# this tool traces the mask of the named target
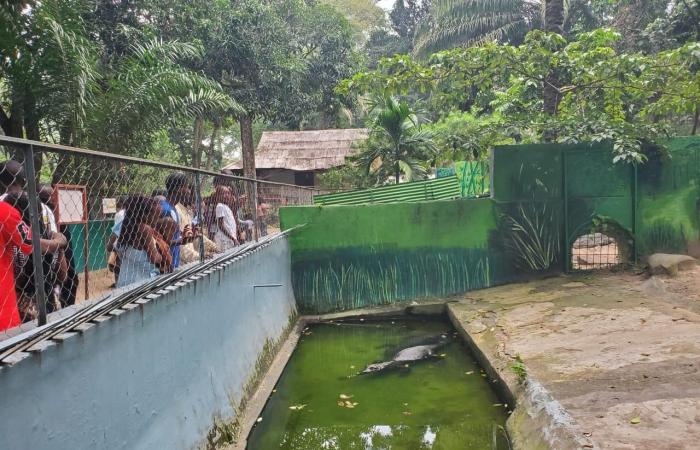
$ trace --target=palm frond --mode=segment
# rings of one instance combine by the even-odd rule
[[[436,0],[431,10],[432,19],[418,31],[414,48],[414,53],[424,55],[433,51],[441,50],[463,45],[471,45],[493,40],[498,41],[519,42],[530,29],[541,21],[541,2],[536,0]]]

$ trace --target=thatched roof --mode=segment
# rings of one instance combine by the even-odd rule
[[[286,169],[298,171],[323,170],[344,165],[346,157],[357,151],[353,144],[366,139],[369,131],[365,129],[330,129],[326,130],[302,131],[283,131],[263,132],[255,155],[256,169]],[[240,160],[227,165],[223,170],[239,170],[243,167]]]

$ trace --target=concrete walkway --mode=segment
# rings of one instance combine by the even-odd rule
[[[461,325],[503,378],[516,392],[519,404],[541,402],[546,404],[528,406],[550,415],[547,432],[554,448],[653,449],[700,449],[700,268],[673,279],[645,279],[629,274],[615,274],[554,278],[484,290],[467,294],[448,306],[448,311]],[[518,354],[526,367],[529,383],[520,383],[511,367]],[[527,442],[527,426],[516,424],[511,427],[517,432],[516,441]],[[512,420],[518,421],[518,410]]]

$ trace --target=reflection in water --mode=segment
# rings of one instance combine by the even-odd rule
[[[384,425],[376,425],[371,427],[369,431],[360,433],[360,436],[363,440],[366,448],[374,448],[373,439],[375,435],[383,437],[392,437],[392,430],[390,426]]]
[[[377,449],[394,450],[413,449],[448,450],[509,448],[506,441],[494,444],[494,426],[504,426],[507,415],[485,378],[449,325],[442,322],[411,322],[330,325],[314,326],[305,334],[285,370],[263,413],[263,419],[249,436],[248,448],[252,450],[284,449],[297,450],[326,449]],[[448,342],[440,350],[440,357],[409,363],[388,371],[356,376],[368,363],[387,360],[401,348],[413,345],[436,333]],[[305,405],[301,410],[295,405]]]
[[[432,448],[434,443],[437,436],[437,434],[433,432],[430,426],[428,426],[423,436],[423,445],[427,448]]]

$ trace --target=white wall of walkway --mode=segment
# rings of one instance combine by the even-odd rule
[[[240,400],[244,385],[254,373],[256,360],[267,342],[276,340],[282,335],[296,309],[291,284],[289,248],[284,236],[214,272],[129,311],[108,320],[0,370],[0,449],[72,450],[87,449],[169,450],[190,449],[202,443],[215,418],[234,419],[234,407]]]

